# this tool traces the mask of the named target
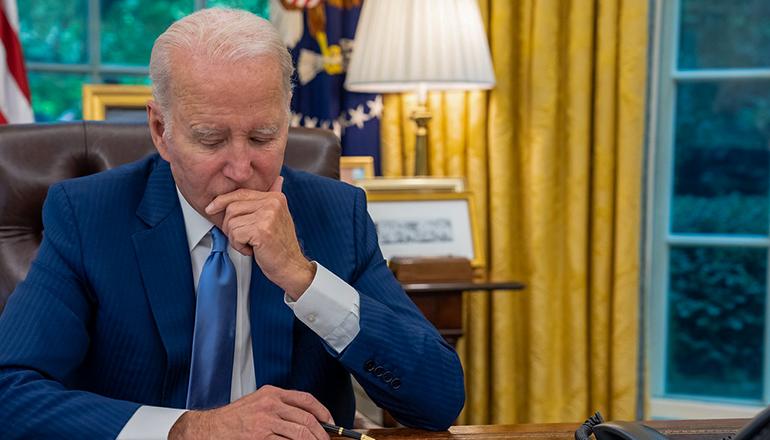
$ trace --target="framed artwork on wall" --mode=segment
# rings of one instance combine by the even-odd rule
[[[83,120],[107,120],[115,122],[147,122],[146,104],[152,97],[150,86],[142,85],[91,84],[83,84]]]
[[[364,189],[367,193],[382,192],[416,193],[421,192],[451,192],[460,193],[466,191],[466,186],[465,179],[461,177],[447,177],[421,176],[419,177],[384,177],[368,178],[356,181],[356,185]]]
[[[375,223],[380,247],[385,258],[389,260],[394,257],[424,257],[455,256],[469,259],[473,267],[481,267],[485,265],[479,248],[480,244],[479,230],[473,217],[473,201],[470,193],[439,192],[429,193],[389,193],[367,192],[368,212]]]

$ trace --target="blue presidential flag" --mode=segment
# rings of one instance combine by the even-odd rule
[[[363,0],[270,0],[270,19],[278,29],[292,54],[296,69],[295,88],[292,103],[292,126],[317,127],[333,130],[342,140],[342,155],[353,156],[374,156],[375,172],[380,175],[379,137],[382,108],[382,96],[349,92],[343,88],[346,71],[354,45],[354,35]]]

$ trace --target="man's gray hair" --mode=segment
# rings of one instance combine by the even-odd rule
[[[153,96],[165,115],[170,109],[171,91],[171,53],[179,49],[204,56],[208,59],[218,61],[235,62],[253,59],[264,56],[271,56],[278,62],[283,78],[282,86],[287,100],[287,113],[292,91],[291,77],[294,71],[291,56],[277,31],[270,22],[247,11],[227,8],[210,8],[198,11],[175,22],[155,40],[150,59],[150,74]]]

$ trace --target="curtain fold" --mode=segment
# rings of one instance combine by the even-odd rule
[[[475,199],[489,276],[495,280],[518,280],[527,284],[525,292],[466,293],[464,319],[466,334],[458,346],[466,371],[467,401],[461,422],[474,424],[536,422],[581,421],[596,410],[613,419],[634,419],[638,405],[639,267],[648,12],[647,0],[478,0],[489,38],[498,85],[490,92],[429,93],[428,106],[434,117],[429,124],[429,171],[434,176],[465,176]],[[383,174],[389,176],[410,175],[414,161],[414,126],[408,115],[417,103],[415,95],[386,95],[382,124]]]

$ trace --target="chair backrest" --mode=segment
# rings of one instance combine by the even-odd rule
[[[42,239],[42,206],[50,185],[59,181],[100,172],[141,158],[155,151],[146,123],[136,124],[82,121],[70,123],[10,125],[0,127],[0,313],[16,284],[25,277]],[[319,129],[291,128],[289,134],[284,163],[290,167],[333,178],[339,178],[339,160],[341,148],[338,138],[331,132]]]

